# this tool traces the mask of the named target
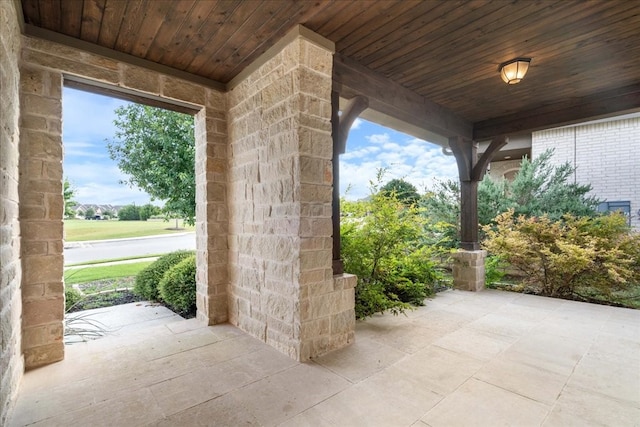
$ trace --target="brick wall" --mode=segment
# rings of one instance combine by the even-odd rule
[[[488,174],[490,177],[495,179],[502,178],[512,179],[514,173],[518,171],[520,167],[521,162],[520,158],[516,160],[509,160],[503,161],[491,162],[490,167]]]
[[[555,154],[552,160],[557,163],[568,161],[576,166],[575,178],[578,183],[591,184],[593,190],[590,194],[604,201],[631,201],[631,225],[640,230],[640,150],[640,118],[636,117],[537,132],[532,135],[532,153],[534,157],[548,148],[555,148]]]
[[[295,359],[304,360],[342,346],[353,339],[354,316],[353,277],[332,278],[332,224],[331,219],[332,185],[331,92],[332,50],[321,47],[302,37],[296,37],[230,91],[228,95],[230,210],[230,281],[229,318],[232,323]]]
[[[0,193],[0,425],[5,425],[23,373],[23,358],[21,352],[21,316],[22,308],[20,284],[22,279],[20,248],[19,197],[18,193],[19,179],[19,78],[20,35],[17,15],[14,2],[2,1],[0,5]]]

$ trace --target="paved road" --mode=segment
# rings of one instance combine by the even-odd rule
[[[133,256],[140,256],[170,252],[182,249],[195,250],[195,232],[189,232],[176,235],[166,235],[141,238],[68,243],[64,249],[65,265],[99,260],[110,259]]]

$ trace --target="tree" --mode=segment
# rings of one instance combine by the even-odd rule
[[[67,218],[71,218],[75,217],[76,213],[73,208],[77,206],[77,202],[72,199],[75,194],[75,190],[72,188],[70,183],[66,177],[63,184],[64,209],[64,216]]]
[[[135,221],[140,220],[140,212],[138,207],[134,204],[130,204],[122,207],[119,212],[118,217],[120,221]]]
[[[494,179],[487,175],[478,185],[478,218],[480,225],[495,224],[494,218],[512,208],[516,216],[535,217],[546,215],[550,220],[555,221],[562,219],[564,215],[569,214],[576,216],[589,216],[595,214],[598,200],[588,196],[591,186],[569,182],[576,168],[567,163],[555,166],[550,162],[554,150],[548,150],[533,160],[523,159],[519,171],[512,182],[502,179]],[[421,203],[432,225],[448,224],[443,235],[451,247],[456,247],[459,239],[460,205],[460,194],[458,182],[450,180],[437,184],[435,190],[422,199]]]
[[[402,179],[393,179],[385,184],[380,190],[384,195],[389,196],[394,194],[399,201],[408,206],[416,203],[420,200],[420,196],[415,186],[412,184]]]
[[[187,115],[153,107],[134,104],[116,109],[117,118],[114,123],[118,129],[115,136],[117,140],[109,142],[108,147],[111,158],[117,161],[120,169],[130,177],[124,184],[139,187],[154,198],[164,200],[166,209],[178,213],[189,223],[193,223],[195,215],[195,145],[193,116]]]
[[[85,219],[93,219],[95,215],[95,210],[92,208],[87,208],[84,215],[85,217]]]
[[[142,206],[139,208],[139,214],[140,220],[145,221],[152,217],[152,216],[161,214],[162,210],[158,207],[151,204],[147,204]]]

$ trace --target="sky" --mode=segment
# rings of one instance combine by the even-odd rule
[[[120,183],[127,176],[120,172],[115,161],[111,160],[107,148],[108,141],[113,140],[116,130],[113,124],[116,108],[128,102],[65,87],[63,94],[63,122],[64,174],[75,191],[74,200],[80,203],[123,205],[134,203],[138,205],[150,203],[161,205],[160,201],[152,201],[148,194]],[[340,194],[348,199],[355,200],[367,197],[370,193],[370,181],[374,180],[378,169],[386,168],[383,183],[398,177],[412,183],[421,194],[433,186],[435,180],[454,179],[458,176],[455,159],[442,153],[440,146],[407,135],[362,119],[356,119],[349,134],[346,151],[340,158]]]

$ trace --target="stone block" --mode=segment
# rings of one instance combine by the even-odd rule
[[[25,348],[24,353],[25,368],[30,369],[49,364],[62,360],[64,357],[64,345],[62,341],[37,347]]]
[[[170,76],[161,76],[161,92],[162,96],[195,104],[202,106],[205,104],[205,92],[202,86]]]
[[[35,70],[27,67],[23,67],[20,73],[20,77],[21,91],[24,93],[33,94],[42,96],[45,95],[44,90],[44,78],[42,70]]]
[[[453,267],[453,271],[454,287],[457,289],[473,291],[479,291],[483,289],[485,284],[485,274],[484,261],[488,253],[484,250],[474,251],[469,251],[461,250],[451,255],[454,260]]]
[[[25,50],[23,53],[23,60],[27,63],[43,67],[54,70],[58,70],[83,77],[117,85],[119,82],[119,71],[105,68],[103,63],[98,66],[85,62],[69,59],[53,54],[31,50]],[[50,45],[54,45],[52,42]]]
[[[315,71],[323,74],[328,77],[332,77],[333,63],[333,54],[328,50],[311,43],[303,43],[301,46],[301,55],[303,64]]]
[[[57,298],[28,301],[25,301],[23,305],[23,325],[25,328],[53,323],[62,322],[64,315],[64,295]]]
[[[29,284],[55,282],[61,281],[63,276],[63,258],[62,253],[58,255],[36,256],[25,256],[23,259],[23,270],[26,283]]]
[[[61,220],[54,223],[51,221],[30,221],[32,220],[22,222],[21,231],[22,235],[25,240],[63,240],[63,228]]]
[[[23,344],[25,348],[29,348],[48,345],[54,343],[60,343],[63,339],[63,326],[62,322],[58,322],[58,323],[35,327],[27,328],[23,331]]]
[[[125,64],[120,64],[121,81],[123,86],[129,88],[156,95],[160,95],[160,74],[156,72]]]
[[[355,331],[355,310],[353,307],[349,310],[343,311],[331,316],[331,336],[346,334]]]

